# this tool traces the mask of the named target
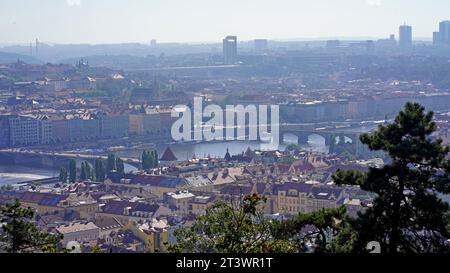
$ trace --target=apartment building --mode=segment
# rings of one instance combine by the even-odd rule
[[[56,228],[56,231],[64,236],[63,241],[64,246],[68,244],[69,242],[74,241],[81,243],[91,243],[96,244],[98,237],[99,239],[100,229],[92,221],[87,223],[71,223],[66,225],[62,225]]]
[[[8,145],[13,147],[18,146],[38,145],[43,144],[49,144],[52,137],[52,124],[48,117],[43,115],[36,116],[32,115],[10,115],[2,118],[2,127],[7,128],[2,134],[9,134],[4,138],[10,141]]]
[[[325,186],[320,186],[303,183],[293,183],[291,182],[274,186],[274,191],[272,197],[274,205],[274,213],[290,214],[294,215],[300,212],[307,213],[319,210],[325,208],[335,208],[339,207],[339,200],[344,197],[344,190],[342,189]]]

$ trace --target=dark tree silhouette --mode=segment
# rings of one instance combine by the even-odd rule
[[[385,151],[393,162],[381,168],[372,168],[366,173],[355,171],[338,171],[334,176],[334,181],[338,184],[359,185],[363,190],[376,193],[377,197],[373,200],[373,206],[369,208],[356,219],[353,225],[358,235],[353,251],[364,251],[368,241],[378,241],[381,245],[382,251],[390,253],[402,252],[411,253],[449,251],[445,241],[450,237],[448,226],[449,222],[449,205],[439,198],[439,194],[450,193],[449,175],[450,165],[446,157],[450,149],[443,146],[441,140],[433,140],[432,135],[436,128],[432,112],[426,113],[423,107],[416,103],[407,103],[403,111],[398,114],[394,123],[386,125],[380,125],[377,131],[372,134],[363,134],[360,139],[365,144],[373,151]]]

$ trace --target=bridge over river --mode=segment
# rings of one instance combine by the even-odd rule
[[[298,137],[298,144],[307,144],[310,136],[314,135],[318,135],[324,138],[325,144],[327,146],[331,145],[333,141],[336,141],[336,138],[340,138],[344,137],[350,141],[355,144],[359,142],[359,136],[363,133],[370,131],[370,129],[364,129],[359,125],[354,124],[345,126],[341,125],[330,126],[322,127],[307,125],[288,124],[284,124],[280,126],[280,137],[284,137],[289,134]]]
[[[376,126],[376,123],[364,124],[360,122],[348,122],[344,123],[326,123],[304,124],[279,124],[280,142],[288,135],[293,135],[297,137],[299,144],[307,144],[309,138],[313,135],[318,135],[323,138],[326,146],[330,146],[335,139],[344,137],[353,144],[356,145],[356,150],[364,149],[359,140],[359,135],[364,132],[368,132]],[[68,166],[70,160],[75,159],[79,166],[83,160],[93,164],[96,158],[106,159],[106,156],[101,156],[93,154],[86,154],[74,152],[61,152],[34,150],[31,148],[15,148],[0,150],[0,164],[50,168],[57,169]],[[134,158],[121,156],[125,164],[137,168],[141,167],[141,163],[138,158]],[[196,145],[199,143],[186,143],[186,145]]]
[[[4,164],[37,167],[43,167],[53,169],[58,169],[62,167],[67,167],[70,161],[75,159],[79,165],[82,161],[86,161],[93,165],[96,159],[99,158],[105,159],[108,157],[88,154],[77,154],[65,152],[46,152],[29,150],[19,149],[5,149],[0,151],[0,164]],[[141,164],[140,160],[133,158],[121,158],[125,164],[131,165],[133,167],[139,168]]]

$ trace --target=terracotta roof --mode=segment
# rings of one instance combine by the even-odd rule
[[[357,164],[350,164],[346,165],[342,164],[336,164],[338,165],[334,165],[328,168],[327,170],[329,173],[333,173],[337,172],[338,168],[340,170],[354,170],[363,172],[367,172],[369,169],[368,167],[359,165]]]
[[[304,192],[308,193],[311,192],[312,188],[312,185],[303,183],[297,183],[289,182],[287,183],[274,185],[274,193],[277,194],[278,194],[279,191],[287,191],[293,189],[294,189],[300,192]]]
[[[134,202],[122,201],[110,201],[103,207],[103,211],[104,213],[120,215],[124,215],[125,210],[128,209],[129,211],[129,215],[132,215],[134,211],[135,212],[146,212],[152,215],[160,208],[160,206],[156,204],[151,204]]]
[[[66,199],[69,196],[65,195],[62,195],[49,193],[29,192],[25,192],[23,196],[20,199],[21,202],[32,203],[49,206],[54,206],[58,205],[61,201]]]
[[[232,195],[247,195],[251,194],[252,190],[252,186],[242,185],[228,185],[219,190],[221,194]]]
[[[78,232],[82,231],[93,230],[98,229],[98,227],[92,222],[90,222],[85,224],[81,223],[72,223],[68,225],[62,225],[55,229],[60,233],[63,234]]]

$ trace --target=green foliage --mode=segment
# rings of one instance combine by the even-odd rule
[[[199,253],[260,253],[287,252],[288,246],[281,240],[277,240],[272,237],[272,221],[264,216],[256,207],[266,200],[255,194],[247,197],[239,204],[218,202],[207,209],[205,215],[201,216],[189,227],[184,227],[175,231],[175,235],[178,243],[169,247],[169,251],[176,252]]]
[[[348,224],[351,220],[346,215],[345,205],[335,209],[323,209],[309,213],[301,213],[295,218],[280,222],[275,225],[274,232],[274,237],[286,241],[295,246],[295,252],[305,253],[306,252],[326,253],[335,252],[344,252],[351,248],[347,240],[341,240],[343,231],[351,237],[353,232]]]
[[[157,168],[159,165],[159,156],[157,150],[155,150],[154,153],[153,164],[153,168]]]
[[[103,253],[100,247],[99,246],[95,246],[90,249],[90,253]]]
[[[117,169],[116,162],[116,158],[114,154],[113,153],[109,153],[107,158],[106,171],[108,173],[112,171],[118,170]]]
[[[86,161],[81,163],[81,168],[80,179],[83,180],[94,180],[93,177],[93,172],[92,172],[90,164]]]
[[[158,156],[158,154],[156,150],[149,152],[151,151],[148,151],[144,150],[141,157],[142,167],[145,171],[146,170],[154,168],[157,168],[159,163]]]
[[[68,174],[67,169],[63,167],[61,167],[59,177],[59,181],[63,183],[66,183],[67,182]]]
[[[108,173],[112,171],[116,171],[119,173],[124,173],[125,171],[124,161],[120,158],[118,156],[117,158],[115,154],[111,153],[109,153],[106,162],[106,173]]]
[[[72,183],[76,182],[77,172],[76,161],[72,159],[69,163],[69,182]]]
[[[93,179],[92,174],[92,169],[90,164],[88,163],[90,162],[85,161],[85,167],[86,179],[93,180],[92,177]]]
[[[355,160],[356,160],[356,144],[354,143],[350,143],[346,142],[345,136],[341,135],[338,136],[338,141],[336,144],[336,138],[333,134],[332,139],[332,140],[330,144],[330,153],[336,154],[340,157],[350,161]]]
[[[298,151],[302,150],[302,147],[300,145],[291,143],[292,144],[289,144],[286,148],[287,151]]]
[[[351,219],[346,216],[346,210],[344,206],[334,209],[324,209],[310,213],[301,213],[293,219],[282,221],[278,221],[265,217],[259,208],[266,200],[254,194],[244,198],[243,202],[237,206],[223,202],[219,202],[207,209],[206,214],[200,217],[189,227],[180,228],[174,232],[178,243],[169,247],[171,252],[206,253],[294,253],[317,252],[323,253],[340,252],[349,252],[352,248],[352,243],[355,239],[355,232],[350,223]]]
[[[81,164],[81,168],[80,179],[82,180],[86,180],[87,178],[86,170],[85,165],[85,164],[83,161]]]
[[[145,170],[150,168],[150,164],[148,159],[149,157],[150,156],[146,153],[148,153],[145,149],[142,153],[141,158],[142,165],[142,169],[144,169]]]
[[[56,252],[56,245],[62,240],[62,236],[49,234],[41,231],[31,221],[34,216],[33,210],[29,208],[22,208],[20,203],[17,199],[16,202],[12,204],[8,204],[0,207],[0,222],[2,225],[3,233],[0,237],[0,248],[2,248],[6,251],[11,253],[30,252],[42,251],[43,252]]]
[[[122,175],[125,171],[124,161],[120,158],[117,158],[116,161],[117,172],[120,173],[122,173]]]
[[[371,168],[367,174],[355,171],[338,171],[333,177],[336,184],[344,184],[359,185],[362,190],[375,193],[377,197],[373,200],[373,206],[369,208],[354,221],[353,226],[358,236],[354,243],[354,251],[363,252],[368,242],[377,241],[381,244],[382,252],[394,253],[399,252],[413,253],[449,251],[445,244],[445,240],[450,237],[448,212],[450,207],[437,196],[450,192],[449,170],[450,162],[444,157],[448,154],[449,148],[443,146],[441,140],[434,140],[430,137],[436,129],[432,112],[425,113],[423,107],[416,103],[408,103],[392,124],[379,126],[378,130],[372,134],[365,134],[361,136],[361,141],[374,151],[384,151],[390,156],[392,163],[381,168]]]
[[[6,185],[2,185],[0,188],[0,190],[5,191],[9,191],[14,189],[14,187],[12,185],[8,184]]]
[[[101,158],[97,158],[95,161],[95,168],[94,166],[95,174],[95,180],[98,182],[102,182],[105,180],[106,176],[106,170],[104,166],[103,161]]]

